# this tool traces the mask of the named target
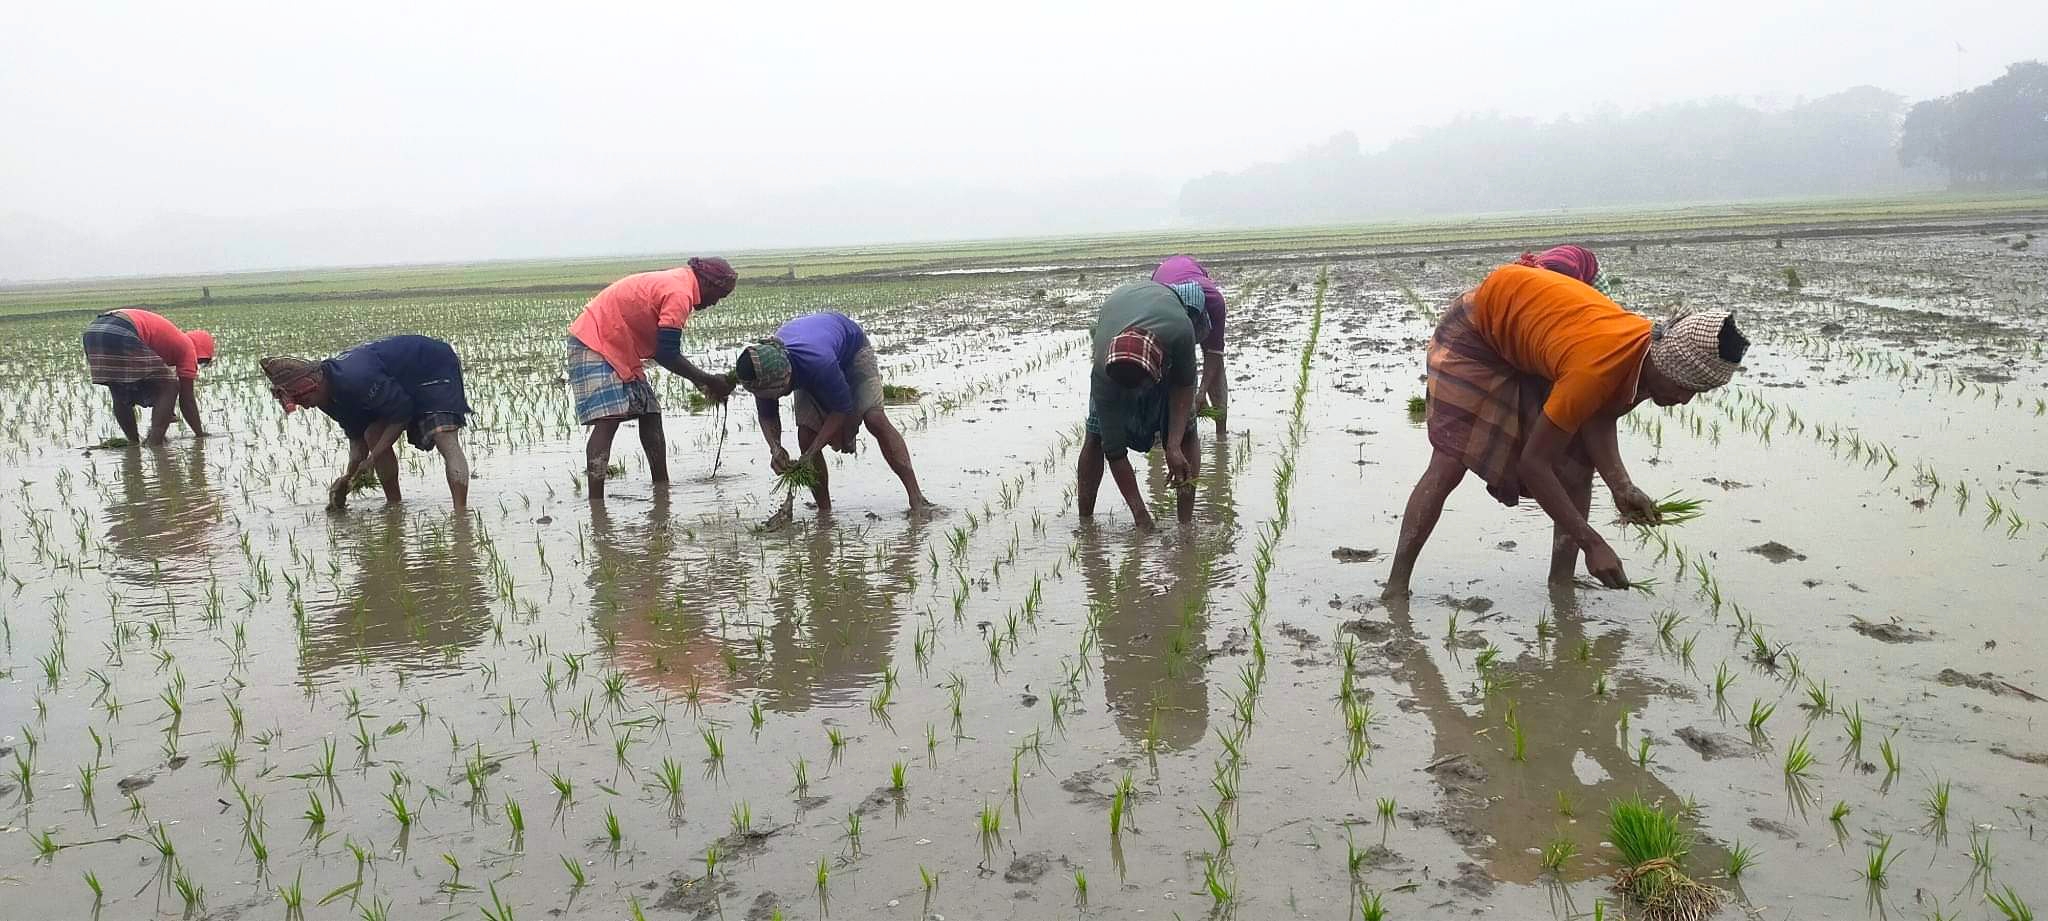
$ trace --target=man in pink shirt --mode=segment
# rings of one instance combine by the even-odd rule
[[[1225,430],[1228,396],[1224,357],[1226,306],[1223,295],[1204,267],[1190,255],[1175,255],[1163,261],[1152,274],[1152,280],[1170,286],[1192,282],[1198,284],[1203,295],[1204,305],[1203,310],[1208,320],[1207,330],[1200,344],[1202,353],[1202,369],[1198,394],[1197,411],[1212,410],[1219,435]]]
[[[119,427],[131,445],[157,446],[163,444],[177,408],[196,438],[207,436],[197,407],[195,389],[200,366],[211,362],[216,351],[213,337],[205,331],[184,332],[163,316],[140,308],[123,308],[98,315],[88,326],[83,334],[83,345],[93,384],[108,386]],[[134,408],[145,405],[153,408],[148,438],[139,437]]]
[[[568,377],[579,421],[591,429],[586,449],[587,475],[590,499],[602,500],[613,440],[621,423],[635,419],[653,483],[668,482],[664,434],[658,401],[642,364],[649,359],[687,379],[714,401],[723,402],[735,386],[729,379],[699,370],[681,352],[681,334],[693,311],[713,306],[736,287],[738,273],[722,258],[692,258],[685,267],[629,275],[612,283],[591,299],[571,326],[567,340]]]

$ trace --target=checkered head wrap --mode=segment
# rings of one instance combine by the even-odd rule
[[[793,372],[786,348],[779,340],[771,338],[758,342],[744,349],[735,367],[735,377],[754,395],[769,397],[780,397],[790,392],[793,381]]]
[[[1130,363],[1141,367],[1154,382],[1158,381],[1163,375],[1163,350],[1156,337],[1151,333],[1134,327],[1125,329],[1113,339],[1104,361],[1105,367],[1121,363]]]
[[[1653,327],[1649,358],[1661,373],[1676,383],[1696,392],[1705,392],[1727,384],[1739,366],[1749,341],[1735,328],[1732,312],[1723,309],[1682,313]]]

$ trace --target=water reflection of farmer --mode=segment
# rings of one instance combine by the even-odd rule
[[[136,307],[102,313],[88,324],[82,340],[92,382],[108,388],[118,426],[131,445],[161,446],[173,421],[174,408],[179,411],[196,438],[207,435],[198,410],[195,387],[200,367],[213,361],[216,343],[210,333],[198,330],[186,332],[161,315]],[[152,415],[147,437],[139,435],[135,413],[136,406],[151,406]]]
[[[1102,612],[1098,626],[1105,698],[1124,737],[1136,745],[1154,738],[1160,750],[1177,751],[1197,744],[1207,733],[1208,698],[1202,642],[1209,620],[1201,603],[1203,587],[1197,544],[1189,540],[1158,543],[1127,535],[1108,535],[1091,528],[1083,530],[1080,560],[1089,602]]]
[[[276,396],[288,413],[302,406],[318,408],[341,426],[350,446],[349,458],[341,476],[329,487],[329,509],[343,508],[357,472],[374,467],[389,503],[400,502],[399,467],[394,445],[404,435],[418,451],[436,450],[441,454],[454,507],[459,513],[466,505],[470,471],[459,435],[470,412],[460,360],[447,342],[425,336],[399,335],[362,343],[321,362],[287,357],[265,357],[260,362]]]
[[[1748,345],[1728,311],[1693,311],[1657,323],[1626,310],[1576,276],[1517,263],[1499,268],[1454,303],[1435,330],[1428,352],[1428,433],[1434,455],[1409,498],[1385,595],[1407,594],[1412,569],[1449,496],[1468,470],[1477,473],[1497,500],[1512,507],[1523,497],[1534,497],[1555,525],[1551,580],[1570,581],[1581,549],[1589,572],[1611,588],[1629,582],[1619,557],[1589,521],[1592,475],[1597,470],[1612,492],[1616,508],[1628,519],[1654,519],[1656,502],[1634,485],[1618,448],[1617,420],[1646,399],[1671,407],[1729,382]],[[1582,262],[1580,272],[1596,271]]]
[[[203,579],[213,552],[209,534],[222,514],[222,504],[208,483],[204,440],[179,457],[160,457],[148,464],[139,452],[125,452],[120,458],[117,498],[106,507],[107,533],[117,558],[111,569],[113,577],[139,587],[155,589],[169,582]]]
[[[766,634],[768,661],[758,683],[768,693],[767,706],[781,712],[797,712],[816,705],[842,702],[856,689],[875,680],[889,663],[905,611],[900,603],[911,593],[928,525],[922,518],[912,518],[901,534],[879,539],[885,546],[878,561],[873,538],[850,540],[830,530],[813,530],[795,539],[774,570],[775,592],[767,605],[771,620]]]
[[[718,589],[715,569],[705,581],[690,580],[688,596],[670,596],[677,541],[666,491],[655,491],[644,518],[622,527],[606,503],[591,504],[592,563],[587,582],[592,591],[593,619],[600,631],[618,635],[618,667],[642,681],[664,687],[710,689],[724,685],[717,646],[706,630],[707,608],[729,594]]]
[[[1148,454],[1155,443],[1161,443],[1170,482],[1178,488],[1177,517],[1184,522],[1193,519],[1193,480],[1199,473],[1199,442],[1193,412],[1198,379],[1196,364],[1197,343],[1207,334],[1203,291],[1195,281],[1173,285],[1144,281],[1123,285],[1106,298],[1093,328],[1093,358],[1088,417],[1077,469],[1079,514],[1091,518],[1106,465],[1140,530],[1151,529],[1153,521],[1127,454],[1131,449]]]
[[[1432,774],[1448,788],[1443,807],[1446,827],[1482,830],[1496,842],[1465,845],[1499,880],[1530,883],[1545,872],[1535,851],[1560,834],[1573,838],[1582,854],[1598,854],[1606,829],[1604,816],[1609,803],[1637,793],[1673,812],[1682,800],[1651,770],[1639,764],[1617,726],[1623,713],[1643,711],[1655,686],[1620,668],[1627,635],[1616,631],[1588,638],[1573,586],[1563,585],[1550,590],[1556,636],[1514,661],[1496,665],[1510,685],[1478,702],[1479,710],[1472,714],[1454,694],[1434,657],[1442,653],[1404,639],[1416,635],[1407,598],[1384,602],[1396,639],[1390,646],[1395,679],[1408,683],[1420,710],[1431,722],[1434,747],[1429,764],[1464,755],[1484,772],[1452,771]],[[1505,724],[1510,706],[1525,734],[1525,760],[1515,762]],[[1595,861],[1579,861],[1566,867],[1569,878],[1585,878],[1603,870]],[[1700,866],[1719,866],[1722,858],[1700,846],[1691,859]],[[1559,813],[1560,794],[1573,805],[1577,823]],[[1597,676],[1608,677],[1608,694],[1595,695]]]
[[[445,523],[407,518],[400,508],[387,506],[378,514],[337,525],[333,531],[337,552],[353,555],[357,574],[353,587],[317,610],[318,625],[309,624],[301,668],[312,674],[364,661],[409,670],[430,670],[477,644],[493,625],[492,597],[479,556],[479,540],[469,516],[456,516]]]

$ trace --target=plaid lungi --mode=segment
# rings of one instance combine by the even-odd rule
[[[101,385],[128,384],[176,379],[176,371],[141,339],[134,324],[124,316],[116,312],[99,314],[87,327],[83,335],[83,347],[93,383]]]
[[[1462,459],[1466,467],[1485,481],[1489,492],[1505,505],[1515,506],[1524,493],[1515,468],[1530,432],[1539,423],[1552,383],[1514,368],[1487,342],[1470,320],[1470,307],[1461,299],[1448,310],[1432,336],[1427,355],[1427,430],[1432,447]],[[1569,488],[1581,483],[1590,486],[1593,468],[1582,439],[1575,436],[1558,468],[1559,479]]]
[[[608,420],[634,418],[659,412],[658,400],[652,386],[644,377],[631,381],[623,380],[605,358],[571,335],[566,341],[569,383],[579,422],[586,425]]]

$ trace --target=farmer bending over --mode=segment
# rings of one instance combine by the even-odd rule
[[[797,465],[808,465],[815,473],[814,498],[820,511],[830,510],[828,473],[818,454],[828,444],[841,453],[851,453],[862,423],[875,437],[885,460],[902,482],[913,513],[929,508],[919,486],[905,440],[885,414],[882,383],[875,354],[862,328],[849,317],[833,311],[801,316],[783,324],[773,337],[742,349],[732,375],[755,396],[761,430],[771,449],[771,467],[778,475]],[[792,393],[800,456],[792,461],[783,446],[778,399]]]
[[[1152,275],[1152,280],[1170,285],[1192,282],[1200,287],[1204,298],[1203,310],[1209,329],[1200,344],[1202,355],[1201,379],[1197,399],[1197,413],[1206,408],[1213,411],[1219,436],[1225,430],[1228,405],[1228,392],[1224,355],[1226,304],[1221,292],[1204,267],[1191,256],[1177,255],[1162,262]]]
[[[215,339],[206,331],[185,332],[159,314],[137,308],[124,308],[100,314],[89,323],[82,338],[92,383],[109,388],[116,421],[130,445],[163,445],[176,408],[195,437],[206,437],[196,401],[195,386],[200,366],[209,364],[215,356]],[[146,439],[138,435],[135,406],[152,407],[150,427]]]
[[[1568,583],[1583,549],[1588,572],[1609,588],[1625,587],[1629,581],[1618,556],[1589,521],[1593,471],[1597,470],[1613,494],[1615,508],[1632,522],[1656,521],[1655,502],[1633,484],[1618,447],[1617,420],[1647,398],[1664,407],[1687,403],[1697,394],[1727,384],[1749,345],[1727,311],[1691,312],[1657,323],[1628,311],[1573,276],[1520,264],[1499,268],[1454,303],[1435,330],[1427,355],[1428,431],[1433,457],[1409,498],[1385,596],[1406,596],[1415,561],[1439,518],[1446,499],[1469,470],[1479,475],[1496,499],[1511,507],[1523,496],[1534,498],[1555,524],[1550,580]]]
[[[402,434],[419,450],[438,450],[444,461],[446,477],[456,511],[465,509],[470,471],[458,434],[469,412],[460,360],[448,343],[427,336],[399,335],[360,344],[320,362],[290,357],[264,357],[259,363],[287,414],[301,407],[318,408],[341,426],[349,441],[349,459],[340,477],[329,487],[329,510],[342,510],[356,475],[367,467],[375,470],[389,504],[401,501],[395,445]]]
[[[1207,333],[1204,294],[1198,283],[1165,284],[1145,280],[1120,287],[1107,297],[1093,330],[1093,371],[1090,382],[1089,413],[1077,471],[1079,514],[1083,519],[1092,517],[1105,461],[1140,530],[1152,528],[1153,522],[1126,450],[1149,453],[1156,438],[1163,443],[1169,483],[1175,488],[1179,521],[1192,520],[1194,479],[1199,473],[1200,454],[1193,411],[1197,381],[1195,362],[1197,343]]]
[[[621,423],[635,419],[653,483],[668,483],[665,441],[658,400],[642,366],[648,358],[690,381],[712,400],[722,402],[732,390],[731,382],[698,369],[681,352],[681,334],[694,310],[710,308],[734,290],[738,276],[726,259],[693,257],[685,267],[630,275],[612,283],[591,299],[571,326],[566,344],[569,381],[579,422],[591,428],[585,452],[590,499],[602,500],[614,437]]]

